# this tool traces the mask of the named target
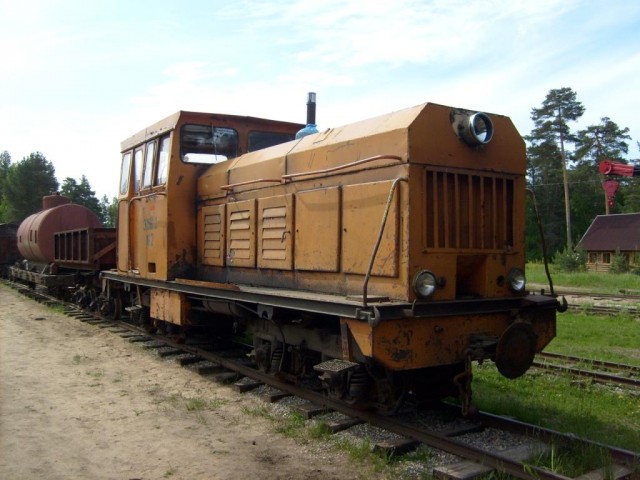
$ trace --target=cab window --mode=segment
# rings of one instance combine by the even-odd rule
[[[119,191],[120,195],[125,195],[128,193],[129,185],[129,180],[131,160],[131,152],[128,152],[123,155],[122,160],[121,168],[120,185],[120,189]]]
[[[180,133],[181,137],[181,157],[184,162],[189,163],[194,163],[211,164],[220,162],[237,156],[238,146],[238,133],[233,129],[226,127],[217,127],[209,125],[190,124],[186,124],[182,126]]]
[[[249,142],[248,151],[252,151],[261,149],[294,140],[295,134],[277,132],[255,131],[249,132]]]
[[[151,141],[146,144],[146,151],[144,168],[143,181],[143,188],[148,188],[152,186],[153,171],[155,152],[155,141]]]
[[[170,139],[169,135],[168,135],[161,138],[159,144],[158,161],[158,165],[156,174],[155,185],[162,185],[166,183],[167,179],[167,174],[169,159]]]
[[[133,180],[134,184],[134,192],[137,193],[140,191],[140,186],[142,173],[143,161],[143,153],[142,148],[137,148],[134,153],[134,176]]]

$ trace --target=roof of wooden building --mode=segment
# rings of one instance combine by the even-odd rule
[[[640,213],[632,213],[630,214],[598,215],[577,245],[585,251],[640,251]]]

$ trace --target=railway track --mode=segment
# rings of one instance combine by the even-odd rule
[[[620,305],[616,306],[612,305],[602,305],[580,304],[571,304],[570,302],[569,307],[572,311],[585,312],[590,314],[614,316],[623,313],[635,316],[640,316],[640,307],[634,306],[628,306]]]
[[[555,293],[560,296],[564,296],[568,303],[568,308],[573,311],[582,311],[590,314],[607,315],[617,315],[621,313],[625,313],[635,316],[640,316],[640,294],[625,292],[621,292],[616,294],[558,289],[556,288]],[[537,284],[530,285],[532,291],[540,289],[544,290],[544,286]]]
[[[146,348],[156,350],[160,357],[175,357],[180,364],[219,381],[233,382],[233,388],[242,393],[267,386],[270,392],[262,397],[269,401],[275,401],[288,396],[295,396],[303,401],[294,408],[307,419],[328,412],[339,412],[341,419],[326,424],[330,431],[335,433],[363,423],[386,430],[394,435],[394,439],[380,442],[373,447],[384,455],[400,455],[423,444],[459,457],[459,462],[434,469],[436,478],[470,478],[497,470],[523,479],[567,479],[567,477],[534,465],[530,459],[541,456],[557,446],[581,446],[604,451],[612,461],[600,469],[578,478],[631,478],[640,466],[640,454],[596,443],[508,418],[480,412],[471,418],[461,418],[453,406],[444,406],[432,412],[422,412],[428,416],[448,416],[456,420],[436,427],[430,422],[416,421],[416,411],[412,409],[402,410],[395,415],[382,415],[376,412],[359,410],[319,392],[289,383],[255,368],[247,358],[248,347],[230,342],[192,339],[188,341],[163,335],[154,335],[124,320],[116,321],[62,302],[56,299],[20,286],[20,291],[37,300],[52,306],[64,305],[65,313],[84,322],[108,329],[131,342],[135,342]],[[498,449],[475,443],[468,437],[489,430],[509,432],[523,439],[515,447]]]
[[[605,293],[582,290],[572,290],[569,288],[565,288],[556,286],[554,289],[556,295],[597,299],[606,299],[615,301],[618,300],[634,301],[640,304],[640,292],[636,291],[631,291],[621,290],[617,293]],[[528,283],[528,287],[530,291],[534,291],[547,290],[549,286],[539,283]]]
[[[606,293],[590,292],[580,291],[562,290],[558,293],[561,295],[565,295],[577,297],[581,297],[597,299],[602,299],[614,301],[621,300],[631,301],[636,302],[640,304],[640,294],[620,292],[621,293]]]
[[[537,355],[533,365],[537,368],[564,373],[575,376],[589,378],[602,383],[621,385],[629,387],[640,388],[640,366],[629,365],[603,361],[587,359],[578,357],[546,352],[543,352]]]

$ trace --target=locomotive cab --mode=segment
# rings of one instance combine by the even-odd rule
[[[293,139],[295,132],[301,128],[300,124],[267,120],[257,118],[181,111],[155,124],[124,141],[121,147],[122,153],[121,172],[118,202],[118,272],[128,276],[158,280],[172,280],[177,277],[194,278],[196,258],[196,232],[195,225],[196,181],[207,165],[224,161],[255,149]]]

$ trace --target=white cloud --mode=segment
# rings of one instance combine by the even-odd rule
[[[610,0],[604,9],[595,2],[558,0],[469,1],[453,0],[326,0],[322,2],[299,0],[193,2],[189,8],[176,8],[174,3],[160,1],[151,12],[134,3],[89,4],[73,0],[11,2],[0,0],[3,28],[0,32],[0,150],[8,149],[16,161],[38,148],[55,164],[59,179],[86,174],[95,190],[112,195],[117,187],[119,141],[177,110],[213,111],[304,122],[307,90],[318,92],[318,125],[334,126],[429,101],[509,115],[523,135],[530,131],[530,108],[539,106],[549,89],[571,86],[587,108],[584,121],[592,124],[607,114],[622,127],[631,126],[634,146],[640,132],[634,131],[640,99],[632,81],[640,75],[639,42],[624,31],[640,17],[640,7],[625,1]]]

